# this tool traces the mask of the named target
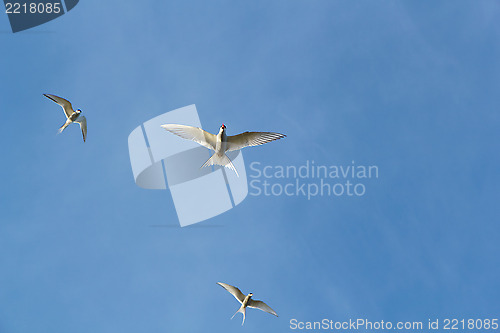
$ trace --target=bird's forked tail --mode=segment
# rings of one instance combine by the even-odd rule
[[[67,121],[59,128],[58,133],[58,134],[62,132],[62,131],[71,123]]]
[[[243,314],[243,318],[242,325],[243,326],[245,320],[246,312],[246,308],[242,306],[235,312],[231,318],[232,320],[236,314],[240,312]]]
[[[221,156],[217,154],[214,153],[202,166],[201,168],[211,165],[220,165],[230,169],[234,171],[239,178],[239,175],[231,161],[228,156],[224,154]]]

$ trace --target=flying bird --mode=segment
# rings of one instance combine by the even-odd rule
[[[238,288],[222,282],[217,282],[217,284],[221,286],[234,296],[241,304],[240,308],[237,311],[231,318],[232,319],[237,313],[241,312],[243,314],[243,318],[242,327],[245,321],[246,309],[247,307],[254,308],[267,312],[278,317],[277,313],[265,303],[261,301],[251,299],[253,295],[252,292],[245,296]]]
[[[217,135],[205,131],[201,128],[176,124],[165,124],[160,126],[174,134],[185,139],[191,140],[201,145],[214,151],[214,153],[202,166],[202,168],[211,165],[220,165],[233,170],[239,178],[239,176],[232,162],[226,154],[226,152],[239,150],[246,147],[261,145],[287,136],[283,134],[270,132],[246,132],[233,136],[226,136],[226,126],[222,124]]]
[[[79,123],[82,133],[84,142],[86,141],[87,131],[87,122],[85,116],[81,115],[81,109],[77,109],[75,112],[70,102],[63,98],[54,95],[48,94],[42,94],[46,97],[50,99],[56,103],[61,106],[66,116],[66,121],[59,130],[59,134],[68,126],[72,123]]]

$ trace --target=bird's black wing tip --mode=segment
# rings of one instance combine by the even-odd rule
[[[57,103],[57,101],[53,98],[47,94],[44,93],[43,95],[53,101]]]

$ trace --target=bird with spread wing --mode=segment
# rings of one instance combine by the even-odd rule
[[[44,94],[44,96],[50,99],[56,103],[61,106],[66,116],[66,121],[59,130],[59,134],[68,126],[72,123],[79,123],[82,133],[84,142],[86,141],[87,131],[87,122],[85,116],[82,115],[80,108],[74,111],[71,103],[67,100],[58,96],[50,94]]]
[[[168,131],[182,138],[191,140],[215,152],[201,167],[205,167],[211,165],[220,165],[228,168],[232,170],[239,176],[232,162],[226,154],[226,152],[239,150],[246,147],[260,145],[286,137],[286,135],[272,132],[246,132],[232,136],[226,136],[226,126],[222,124],[217,135],[205,131],[201,128],[176,124],[166,124],[160,126]]]
[[[270,307],[262,301],[252,299],[253,294],[251,293],[245,296],[238,288],[225,283],[217,282],[217,284],[224,288],[236,298],[240,302],[241,306],[237,311],[231,318],[232,319],[239,312],[243,314],[243,319],[242,326],[245,320],[246,314],[246,309],[247,307],[251,308],[255,308],[263,311],[269,313],[278,317],[277,313]]]

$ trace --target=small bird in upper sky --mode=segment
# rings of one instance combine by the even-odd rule
[[[59,130],[59,134],[69,125],[74,122],[79,124],[82,132],[84,142],[86,141],[87,131],[87,122],[85,116],[82,115],[80,108],[74,111],[72,106],[70,102],[63,98],[54,95],[48,94],[42,94],[46,97],[50,99],[58,104],[62,107],[67,118],[66,121]]]
[[[241,304],[241,306],[235,314],[231,318],[231,319],[240,311],[243,315],[243,320],[242,325],[244,324],[246,312],[246,307],[254,308],[259,309],[266,312],[278,317],[277,313],[265,303],[261,301],[251,299],[253,295],[252,292],[245,296],[238,288],[222,282],[217,282],[217,284],[221,286],[234,296]]]
[[[267,132],[246,132],[233,136],[226,136],[226,126],[222,124],[217,135],[209,133],[200,128],[190,126],[174,124],[166,124],[160,126],[168,131],[181,137],[196,142],[201,145],[214,151],[214,153],[202,166],[202,168],[211,165],[220,165],[228,168],[234,171],[239,178],[238,173],[228,156],[225,153],[229,151],[235,151],[250,146],[255,146],[264,144],[287,136],[279,133]]]

